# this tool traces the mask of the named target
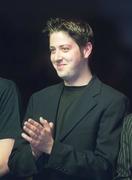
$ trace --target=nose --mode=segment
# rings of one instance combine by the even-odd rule
[[[62,56],[60,51],[59,50],[55,50],[57,51],[52,55],[51,54],[51,59],[55,62],[61,61],[62,60]]]

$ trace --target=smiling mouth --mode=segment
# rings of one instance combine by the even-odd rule
[[[66,64],[57,64],[57,69],[62,69],[65,65]]]

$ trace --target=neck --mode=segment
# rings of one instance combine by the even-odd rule
[[[92,78],[92,76],[91,72],[87,72],[89,73],[85,74],[85,76],[82,76],[75,80],[70,80],[68,81],[69,80],[64,80],[65,87],[66,86],[84,86],[88,84]]]

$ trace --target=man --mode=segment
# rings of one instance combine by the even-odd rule
[[[130,180],[132,179],[132,114],[131,114],[127,116],[126,116],[124,121],[123,128],[121,135],[120,149],[117,163],[117,177],[116,175],[115,179],[119,179]]]
[[[62,83],[49,87],[38,92],[33,95],[30,100],[27,111],[22,136],[30,145],[24,142],[18,144],[11,155],[9,164],[12,171],[20,177],[37,173],[35,179],[58,180],[74,180],[72,179],[81,180],[85,179],[90,180],[107,180],[112,178],[119,146],[119,142],[122,120],[127,110],[127,106],[128,102],[126,97],[122,94],[101,82],[97,77],[92,75],[89,65],[89,58],[91,54],[93,45],[93,32],[90,26],[85,22],[55,18],[48,21],[47,26],[47,30],[49,34],[49,39],[50,55],[51,61],[58,75],[63,81]]]
[[[20,119],[19,108],[19,104],[16,86],[15,85],[12,81],[6,79],[0,78],[0,179],[1,179],[5,178],[5,175],[8,174],[9,170],[8,165],[8,159],[13,147],[14,143],[14,141],[20,133]],[[6,177],[7,180],[7,175]]]

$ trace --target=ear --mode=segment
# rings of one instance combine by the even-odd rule
[[[92,51],[92,43],[90,42],[89,41],[83,49],[83,54],[84,58],[86,58],[87,59],[90,55]]]

